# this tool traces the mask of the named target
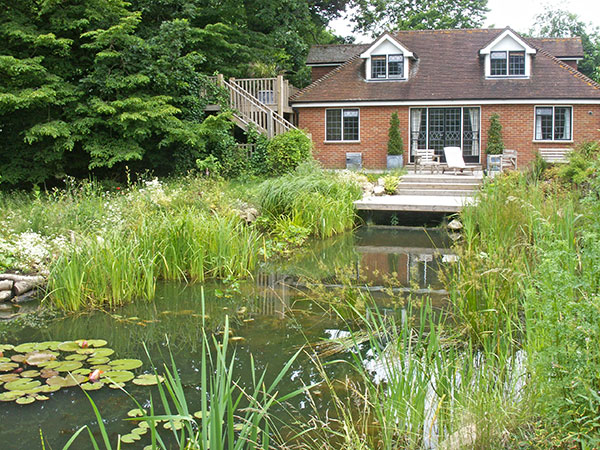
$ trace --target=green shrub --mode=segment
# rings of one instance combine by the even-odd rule
[[[397,176],[392,175],[388,175],[384,177],[383,176],[383,180],[384,190],[386,194],[391,195],[395,194],[395,193],[401,179]]]
[[[398,113],[394,112],[391,116],[390,122],[390,126],[388,134],[388,138],[387,153],[390,155],[402,155],[404,146],[400,130]]]
[[[486,153],[490,155],[495,155],[502,154],[504,149],[504,145],[502,135],[502,125],[500,124],[499,115],[495,113],[490,117],[490,127],[488,133],[488,142],[486,150]]]
[[[312,149],[312,142],[305,132],[295,129],[274,137],[268,144],[267,149],[267,166],[271,174],[278,175],[291,172],[302,162],[307,160],[311,157]]]
[[[596,141],[591,141],[578,145],[568,156],[569,163],[561,166],[559,174],[564,181],[572,184],[579,185],[587,183],[591,177],[595,175],[594,163],[600,154],[600,143]]]

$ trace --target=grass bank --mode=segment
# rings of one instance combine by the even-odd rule
[[[284,254],[311,236],[330,236],[353,227],[355,218],[352,203],[360,194],[360,188],[352,176],[327,172],[312,164],[305,164],[294,173],[278,178],[245,182],[216,180],[193,176],[171,180],[152,179],[108,189],[93,181],[76,182],[67,180],[67,188],[44,192],[0,193],[5,212],[0,234],[0,268],[47,272],[49,279],[48,299],[54,306],[71,311],[87,307],[115,306],[137,299],[152,299],[157,279],[203,281],[208,278],[236,279],[250,276],[259,261]],[[275,191],[279,194],[277,201],[273,201]]]

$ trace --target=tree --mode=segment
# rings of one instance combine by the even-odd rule
[[[390,121],[390,126],[388,134],[388,138],[387,151],[389,155],[402,155],[404,146],[400,130],[398,113],[394,112],[391,116]]]
[[[355,25],[355,30],[376,36],[385,31],[412,29],[436,29],[475,28],[481,26],[488,11],[487,0],[459,0],[455,1],[443,0],[356,0],[356,12],[351,18]]]
[[[500,122],[498,114],[495,113],[490,116],[490,127],[488,133],[488,138],[486,152],[489,155],[495,155],[502,154],[504,150],[504,146],[502,134],[502,126]]]
[[[536,16],[533,26],[528,33],[533,36],[544,37],[580,37],[581,39],[584,52],[584,58],[578,65],[578,70],[589,77],[600,82],[600,29],[584,22],[578,15],[561,9],[550,9]]]

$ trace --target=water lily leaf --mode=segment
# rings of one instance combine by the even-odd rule
[[[101,377],[109,379],[113,382],[118,383],[124,383],[130,381],[134,378],[134,374],[132,372],[124,370],[111,370],[101,375]]]
[[[47,379],[46,383],[51,386],[58,386],[59,388],[66,387],[71,387],[85,382],[87,379],[84,375],[69,374],[64,377],[59,376],[55,376]],[[46,392],[44,389],[42,392]]]
[[[82,362],[78,361],[63,361],[58,365],[54,368],[54,369],[59,372],[71,372],[82,367],[83,366]]]
[[[0,393],[0,401],[5,402],[14,401],[18,398],[26,394],[20,391],[8,391],[6,392]]]
[[[17,355],[12,355],[10,359],[14,362],[20,363],[24,362],[25,358],[26,358],[25,355],[19,354],[15,354]]]
[[[175,419],[173,421],[164,423],[163,426],[164,429],[171,430],[173,426],[175,430],[180,430],[183,426],[183,424],[181,420]]]
[[[131,430],[131,434],[134,434],[141,437],[143,435],[148,432],[148,427],[136,427]]]
[[[74,361],[83,361],[87,359],[87,356],[83,354],[76,353],[74,354],[68,355],[66,358],[65,356],[65,360]]]
[[[6,357],[0,357],[0,363],[10,362],[11,360],[10,358]]]
[[[60,365],[61,362],[57,360],[49,360],[51,361],[42,362],[37,364],[37,367],[39,367],[47,369],[53,369],[59,365]]]
[[[13,351],[17,353],[26,353],[31,352],[37,349],[39,343],[23,343],[13,348]]]
[[[32,389],[41,385],[41,382],[37,380],[33,380],[30,378],[21,378],[21,379],[6,383],[4,386],[6,390],[17,390],[22,391]]]
[[[150,425],[148,422],[144,421],[138,423],[138,428],[142,428],[149,429]]]
[[[111,366],[106,364],[107,365],[95,365],[90,367],[90,369],[95,370],[99,370],[105,372],[114,370],[114,367]]]
[[[117,383],[110,383],[109,386],[112,389],[120,389],[126,386],[124,382],[119,382]]]
[[[245,338],[240,336],[235,336],[228,339],[232,342],[241,342],[245,341]]]
[[[41,386],[40,391],[41,392],[46,393],[50,393],[55,392],[61,389],[62,386],[58,385],[44,385],[46,386]]]
[[[15,400],[17,401],[14,401],[18,404],[23,404],[21,405],[33,403],[35,400],[35,398],[31,396],[26,396],[28,397],[21,397]]]
[[[193,413],[193,416],[200,420],[202,420],[204,417],[204,415],[202,411],[197,411]]]
[[[38,394],[39,395],[35,395],[35,400],[38,401],[44,401],[49,400],[50,397],[44,395]]]
[[[14,346],[10,344],[0,344],[0,352],[9,351],[14,349]]]
[[[92,357],[87,360],[87,363],[94,365],[102,365],[107,363],[111,360],[107,357]]]
[[[133,443],[141,438],[140,437],[140,436],[130,433],[120,437],[120,441],[123,443]]]
[[[92,348],[81,348],[77,350],[76,349],[76,353],[80,355],[90,355],[94,354],[95,350]]]
[[[55,360],[58,355],[56,353],[49,351],[36,351],[28,353],[24,356],[24,362],[29,365],[35,366],[39,366],[41,364]]]
[[[164,381],[163,377],[159,375],[158,377],[154,374],[142,374],[144,375],[140,375],[133,380],[133,383],[137,385],[144,386],[148,386],[155,385],[159,383]]]
[[[114,370],[130,370],[138,368],[142,366],[142,361],[137,359],[118,359],[110,362],[109,361],[109,365],[113,366]]]
[[[89,340],[88,341],[89,345],[93,347],[104,347],[106,344],[107,346],[107,341],[102,339],[91,339]]]
[[[91,369],[85,368],[82,368],[72,371],[73,374],[85,375],[89,375],[91,373]]]
[[[21,372],[20,376],[24,378],[35,378],[41,375],[40,371],[36,370],[27,370],[22,372]]]
[[[19,366],[17,363],[9,362],[11,363],[0,363],[0,372],[7,372],[11,371],[15,369]]]
[[[112,355],[114,352],[114,350],[110,348],[97,348],[99,349],[94,349],[94,351],[92,355],[92,357],[106,357]]]
[[[75,352],[79,349],[82,348],[76,342],[72,341],[65,341],[58,345],[58,350],[66,352]]]
[[[58,375],[58,372],[52,369],[49,369],[45,368],[40,371],[40,377],[45,379],[50,378],[54,376]]]
[[[93,382],[95,383],[87,382],[80,385],[81,388],[87,391],[93,391],[101,389],[104,385],[104,383],[100,381],[98,382]]]
[[[146,411],[142,409],[136,408],[135,409],[131,409],[131,410],[127,412],[127,416],[130,417],[140,417],[146,414]]]
[[[39,343],[39,348],[37,349],[41,350],[46,349],[54,351],[58,350],[58,346],[62,343],[59,341],[47,341]]]

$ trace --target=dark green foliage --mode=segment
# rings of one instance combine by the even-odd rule
[[[268,143],[266,161],[270,173],[274,175],[279,175],[293,171],[300,163],[307,160],[311,157],[312,149],[312,141],[302,130],[291,130],[275,137]]]
[[[248,143],[255,145],[250,159],[250,170],[254,175],[265,176],[269,174],[269,168],[267,164],[267,160],[269,140],[266,136],[257,132],[255,128],[249,128],[247,132]]]
[[[583,187],[587,185],[592,178],[596,178],[598,174],[598,159],[600,155],[600,143],[597,141],[590,141],[577,146],[568,156],[569,164],[561,166],[559,174],[565,182]]]
[[[389,155],[402,155],[403,153],[404,146],[400,130],[398,113],[394,112],[391,116],[390,122],[390,126],[388,134],[388,140],[387,151]]]
[[[488,133],[488,141],[486,151],[487,154],[494,155],[502,154],[504,149],[504,145],[502,135],[502,125],[500,124],[499,115],[495,113],[490,117],[490,127]]]
[[[545,37],[581,37],[584,54],[583,60],[578,63],[578,70],[596,81],[600,81],[600,29],[584,22],[578,15],[561,9],[546,9],[546,11],[535,16],[535,22],[529,33],[534,36]]]
[[[352,18],[355,25],[355,30],[375,36],[386,30],[437,29],[476,28],[482,25],[488,11],[487,0],[462,0],[456,1],[434,0],[357,0],[355,12]]]

